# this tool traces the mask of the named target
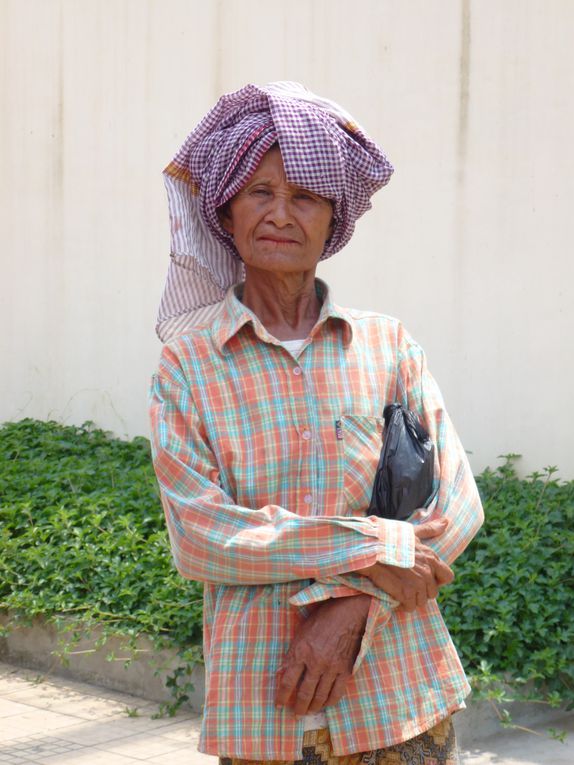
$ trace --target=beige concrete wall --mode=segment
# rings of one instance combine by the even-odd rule
[[[573,362],[572,246],[574,239],[574,69],[573,65],[574,3],[563,0],[288,0],[0,0],[0,177],[2,369],[0,420],[31,416],[79,423],[89,418],[121,435],[147,433],[146,387],[160,350],[152,328],[170,249],[161,171],[195,123],[224,91],[277,79],[296,79],[344,104],[386,149],[397,168],[390,186],[379,194],[347,250],[321,268],[341,303],[374,308],[400,317],[424,347],[476,470],[494,463],[501,452],[522,452],[524,471],[558,463],[564,475],[573,476],[571,395]]]

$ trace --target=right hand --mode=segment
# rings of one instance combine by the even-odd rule
[[[453,581],[454,575],[449,566],[440,559],[434,550],[420,540],[438,537],[444,532],[448,524],[448,519],[440,518],[414,527],[415,539],[415,562],[413,568],[403,568],[386,564],[378,563],[355,572],[367,577],[378,587],[399,603],[401,610],[411,612],[425,605],[427,601],[436,598],[440,587]]]
[[[334,598],[316,604],[312,612],[297,630],[278,674],[278,686],[275,698],[276,705],[290,707],[298,717],[309,712],[317,712],[324,707],[336,704],[345,693],[361,643],[367,620],[371,601],[371,596],[361,594],[353,596]]]

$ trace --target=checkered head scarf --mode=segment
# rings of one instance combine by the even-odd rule
[[[244,278],[243,265],[230,234],[224,230],[217,216],[217,209],[230,200],[247,182],[268,150],[275,144],[279,146],[288,182],[331,200],[333,207],[333,230],[320,259],[325,259],[343,248],[352,236],[356,220],[371,207],[370,196],[389,181],[393,168],[382,151],[339,105],[315,95],[297,82],[276,82],[263,87],[248,85],[236,92],[224,95],[188,137],[180,150],[164,171],[171,221],[171,261],[159,311],[156,333],[165,341],[212,316],[229,287]]]

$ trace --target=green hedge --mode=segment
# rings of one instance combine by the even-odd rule
[[[0,427],[0,608],[17,617],[71,618],[104,626],[108,633],[118,633],[135,638],[143,632],[158,644],[179,648],[185,666],[197,658],[201,641],[201,585],[183,580],[174,570],[146,439],[119,440],[87,423],[81,428],[27,419]],[[498,681],[512,676],[515,686],[523,680],[533,681],[537,698],[557,703],[574,704],[574,598],[572,556],[574,548],[574,482],[561,483],[553,478],[553,468],[522,481],[516,474],[509,457],[500,469],[485,472],[476,479],[485,503],[487,521],[482,532],[455,565],[456,581],[441,593],[443,612],[464,664],[475,685],[501,697]],[[171,681],[178,704],[186,698],[176,676]]]
[[[485,523],[481,532],[455,564],[455,580],[439,597],[444,617],[465,666],[478,688],[485,686],[493,698],[504,699],[503,680],[511,676],[515,690],[527,682],[535,688],[530,697],[546,700],[556,706],[562,704],[574,708],[574,481],[560,482],[554,478],[557,468],[551,467],[520,480],[513,465],[519,455],[506,455],[502,466],[493,471],[488,469],[476,478],[485,509]]]

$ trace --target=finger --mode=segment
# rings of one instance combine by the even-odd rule
[[[439,519],[433,520],[413,527],[415,535],[419,539],[427,539],[439,536],[445,531],[450,521],[445,517]]]
[[[326,702],[329,697],[335,682],[337,678],[337,674],[323,674],[321,677],[317,686],[313,700],[309,707],[309,711],[313,713],[318,712],[325,706]]]
[[[417,608],[421,608],[425,607],[428,601],[428,597],[426,591],[425,593],[417,592],[416,599]]]
[[[319,675],[312,673],[307,669],[304,677],[298,688],[293,709],[296,716],[301,716],[307,714],[311,703],[312,703],[319,680]]]
[[[339,674],[336,678],[329,695],[324,705],[325,707],[334,705],[343,697],[350,677],[349,675],[343,675]]]
[[[417,606],[417,590],[413,587],[404,587],[402,595],[400,602],[403,610],[410,613],[416,610]]]
[[[280,675],[280,679],[275,696],[275,706],[290,706],[290,699],[296,688],[305,670],[305,666],[301,664],[288,665],[286,670]]]
[[[415,567],[421,578],[421,586],[417,588],[417,606],[419,607],[424,606],[429,599],[434,599],[438,595],[439,585],[435,576],[434,561],[431,563],[425,563]]]
[[[437,558],[434,564],[433,569],[434,576],[437,583],[440,586],[451,583],[454,578],[454,573],[450,567],[445,562],[438,558]]]
[[[439,587],[436,581],[433,576],[430,581],[427,582],[426,590],[426,594],[427,600],[431,600],[435,599],[438,595]]]

